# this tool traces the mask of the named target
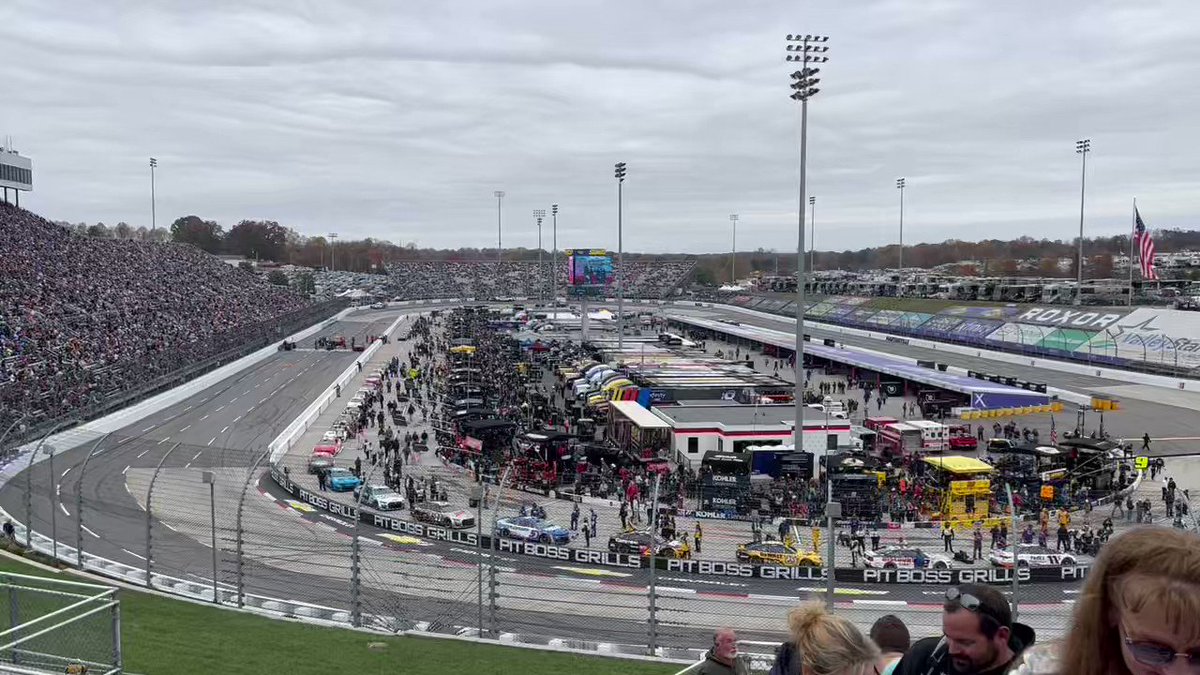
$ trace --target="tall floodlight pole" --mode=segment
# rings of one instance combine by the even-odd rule
[[[502,261],[502,200],[505,195],[504,191],[497,190],[493,193],[497,201],[497,229],[498,233],[497,256],[497,274],[500,274],[500,265]]]
[[[157,167],[157,159],[153,157],[149,158],[152,199],[152,231],[156,230],[156,208],[155,185],[155,170]]]
[[[552,245],[553,249],[552,260],[552,283],[551,287],[555,304],[557,303],[559,277],[557,269],[557,223],[558,205],[553,203],[551,207],[552,223]]]
[[[1086,173],[1086,159],[1090,149],[1090,139],[1082,139],[1076,142],[1076,151],[1081,157],[1081,181],[1080,204],[1080,225],[1077,261],[1077,286],[1075,304],[1080,304],[1082,295],[1084,235],[1084,216]]]
[[[810,255],[810,259],[809,270],[810,274],[815,271],[815,210],[816,196],[808,196],[808,201],[810,209],[810,239],[809,243]]]
[[[902,177],[896,180],[896,186],[899,191],[900,195],[899,228],[899,245],[898,260],[899,282],[900,289],[902,290],[904,274],[903,260],[904,242],[903,232],[904,204],[904,190],[906,183],[906,179]]]
[[[797,268],[796,330],[795,339],[795,394],[794,446],[796,451],[803,451],[804,417],[804,317],[807,274],[804,263],[807,133],[807,118],[808,100],[819,92],[817,75],[820,69],[809,65],[827,62],[827,36],[788,34],[786,40],[786,61],[800,64],[800,69],[791,73],[791,98],[801,103]],[[832,608],[833,569],[829,560],[828,603]],[[829,521],[829,537],[833,536],[833,511],[827,506]]]
[[[532,212],[536,221],[538,232],[538,272],[537,277],[539,302],[544,304],[544,294],[545,286],[543,261],[542,252],[542,224],[546,214],[545,209],[537,209]]]
[[[330,249],[330,271],[335,271],[335,242],[338,237],[338,233],[334,232],[329,233]]]
[[[622,162],[615,163],[614,175],[618,183],[618,258],[617,262],[618,322],[618,350],[623,352],[624,317],[623,308],[625,275],[626,271],[623,264],[623,185],[626,175],[626,164]]]
[[[736,286],[736,239],[738,214],[730,214],[729,219],[732,224],[732,238],[731,261],[731,286]]]

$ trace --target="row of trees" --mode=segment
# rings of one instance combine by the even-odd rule
[[[334,247],[324,236],[305,237],[290,228],[268,220],[242,220],[227,231],[218,222],[191,215],[176,219],[169,227],[151,231],[121,223],[114,226],[62,223],[80,234],[151,241],[169,240],[194,245],[213,254],[230,254],[309,267],[328,267],[359,272],[379,272],[388,262],[434,260],[468,261],[496,259],[496,249],[482,248],[437,249],[418,248],[414,242],[399,244],[372,238],[336,242]],[[1023,237],[1012,240],[991,239],[974,242],[955,240],[906,246],[904,256],[905,267],[928,268],[947,266],[953,273],[989,275],[1075,276],[1073,261],[1068,269],[1059,265],[1059,259],[1073,259],[1077,250],[1077,242]],[[897,245],[816,253],[816,269],[857,271],[897,266]],[[1112,256],[1129,253],[1129,235],[1085,239],[1086,263],[1089,276],[1104,277],[1112,275]],[[753,272],[789,275],[795,272],[795,253],[761,249],[737,254],[738,278]],[[1200,250],[1200,231],[1170,229],[1153,232],[1159,252]],[[731,278],[729,254],[703,254],[697,258],[697,280],[703,283],[721,283]],[[536,260],[537,250],[520,248],[504,250],[505,260]],[[627,258],[663,257],[644,254],[626,253]],[[1033,260],[1035,264],[1021,264]]]

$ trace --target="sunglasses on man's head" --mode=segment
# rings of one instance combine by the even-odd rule
[[[1135,660],[1144,665],[1155,667],[1163,667],[1171,665],[1177,658],[1184,658],[1190,670],[1200,674],[1200,648],[1181,653],[1175,652],[1174,648],[1154,641],[1142,640],[1134,640],[1128,637],[1127,632],[1122,626],[1122,638]]]
[[[996,616],[993,610],[984,604],[982,600],[971,594],[961,592],[958,587],[950,587],[945,594],[946,606],[952,606],[957,605],[982,617],[989,619],[1002,626],[1007,625],[1007,622]]]

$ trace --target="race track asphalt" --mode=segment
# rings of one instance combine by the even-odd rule
[[[217,476],[218,582],[233,584],[233,523],[242,485],[248,481],[252,492],[245,500],[245,592],[344,608],[349,606],[349,541],[345,522],[292,508],[271,480],[251,475],[249,469],[266,445],[354,360],[349,351],[314,351],[311,337],[296,351],[278,353],[190,398],[110,435],[82,470],[90,445],[62,452],[51,465],[44,460],[0,488],[0,505],[17,519],[26,521],[25,485],[29,485],[33,529],[71,543],[80,530],[88,553],[135,566],[146,564],[145,486],[161,461],[162,470],[154,491],[152,533],[154,570],[178,577],[212,579],[208,493],[199,472],[211,469]],[[563,569],[552,561],[513,554],[499,563],[497,620],[504,631],[640,644],[648,627],[642,604],[648,570],[627,570],[628,576],[597,576],[594,570]],[[447,627],[476,625],[478,552],[435,541],[415,552],[377,539],[379,532],[362,529],[376,541],[364,549],[363,608]],[[735,624],[749,636],[776,639],[783,627],[782,614],[799,599],[820,597],[821,585],[757,579],[727,579],[660,573],[662,640],[701,645],[714,625]],[[1109,423],[1130,428],[1115,433],[1140,437],[1141,425],[1152,423],[1156,436],[1187,436],[1200,426],[1200,410],[1123,396],[1124,412]],[[1061,374],[888,343],[887,351],[979,369],[1004,372],[1070,389],[1101,391],[1126,384],[1087,376]],[[844,611],[867,623],[889,605],[934,606],[942,589],[920,586],[871,587],[839,584]],[[321,334],[364,337],[381,333],[398,315],[397,309],[364,312],[323,330]],[[681,310],[784,330],[792,325],[787,320],[759,319],[723,309]],[[1047,607],[1069,600],[1075,588],[1072,584],[1041,584]],[[883,350],[881,341],[836,335],[840,342]],[[77,499],[82,491],[83,529],[77,529]]]

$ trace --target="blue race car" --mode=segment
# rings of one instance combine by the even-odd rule
[[[343,468],[333,468],[327,471],[327,483],[330,490],[337,492],[345,492],[352,491],[357,488],[362,484],[362,480],[347,469]]]
[[[514,538],[528,541],[564,545],[570,542],[570,532],[566,528],[532,516],[521,516],[517,517],[503,518],[497,521],[496,530],[496,536]]]

